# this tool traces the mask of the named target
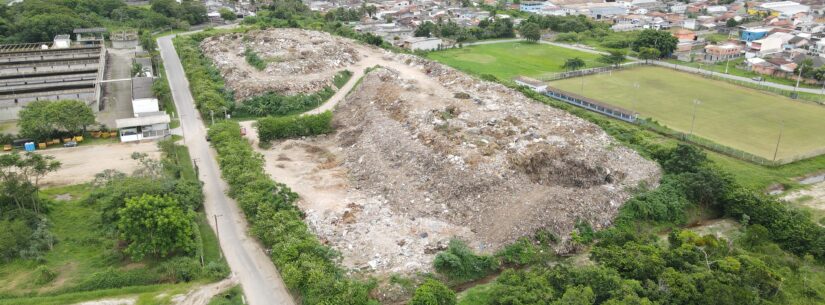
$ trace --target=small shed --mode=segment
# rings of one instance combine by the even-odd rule
[[[170,134],[169,124],[171,120],[170,116],[163,112],[157,112],[153,113],[143,113],[140,117],[120,119],[114,121],[119,132],[121,142],[130,142],[146,140],[151,140],[165,137]]]

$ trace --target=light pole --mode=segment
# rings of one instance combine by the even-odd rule
[[[784,120],[781,121],[780,129],[776,144],[773,160],[775,163],[780,143],[783,134],[784,126]]]
[[[700,100],[696,99],[694,99],[693,102],[694,107],[693,108],[693,112],[691,125],[690,132],[690,136],[694,135],[693,134],[695,123],[696,113],[697,107],[701,102]]]
[[[730,58],[728,58],[726,62],[725,73],[725,74],[729,74],[728,71],[729,64]]]
[[[210,110],[211,124],[212,125],[214,125],[214,111],[212,110]]]
[[[803,71],[804,65],[805,64],[801,64],[799,67],[799,74],[797,80],[796,85],[794,89],[794,97],[795,99],[798,95],[798,89],[800,85],[801,77]]]

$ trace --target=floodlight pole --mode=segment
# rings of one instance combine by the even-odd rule
[[[784,128],[784,120],[781,121],[780,129],[776,144],[773,159],[773,160],[775,163],[780,143],[783,134]]]
[[[694,99],[693,102],[694,105],[690,132],[690,136],[694,135],[693,134],[695,124],[695,120],[696,116],[697,105],[701,103],[701,101],[697,99]]]
[[[728,71],[729,64],[730,58],[728,58],[726,62],[725,74],[729,74]]]
[[[798,90],[800,85],[801,77],[804,65],[800,65],[799,68],[799,74],[797,80],[796,85],[794,89],[794,97],[795,99],[798,95]]]

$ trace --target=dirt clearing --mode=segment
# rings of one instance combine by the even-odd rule
[[[342,253],[344,266],[379,274],[430,271],[433,257],[454,237],[464,240],[477,251],[490,254],[522,236],[530,236],[540,229],[548,229],[561,238],[556,251],[563,253],[571,251],[570,234],[577,220],[586,221],[597,229],[610,225],[620,206],[632,195],[630,190],[642,184],[656,186],[660,173],[657,165],[618,143],[597,126],[565,112],[534,102],[515,91],[498,84],[477,80],[446,66],[410,55],[396,54],[343,40],[351,45],[341,49],[356,49],[361,58],[351,65],[358,67],[382,66],[365,76],[358,86],[337,105],[334,114],[335,134],[277,142],[269,149],[259,151],[264,154],[268,173],[301,195],[298,205],[307,214],[306,221],[320,239]],[[284,35],[291,35],[291,30],[268,30],[269,41],[276,42]],[[250,138],[256,139],[255,131],[248,127]],[[336,46],[341,44],[341,38],[334,38]]]
[[[131,158],[132,153],[146,153],[151,159],[159,159],[161,153],[156,142],[134,143],[123,143],[81,146],[72,148],[60,148],[45,150],[37,153],[53,156],[62,163],[60,169],[45,176],[41,181],[41,185],[48,186],[58,186],[78,184],[92,181],[95,175],[107,169],[114,169],[129,174],[139,167],[139,161]]]

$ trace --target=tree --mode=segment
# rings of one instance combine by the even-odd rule
[[[431,37],[432,33],[433,33],[435,28],[435,24],[431,22],[427,21],[418,26],[414,32],[414,36],[417,37]]]
[[[738,24],[738,22],[733,18],[729,18],[726,22],[726,26],[729,28],[733,28],[737,26]]]
[[[451,289],[439,281],[432,279],[427,279],[424,283],[417,288],[412,298],[408,304],[411,305],[452,305],[456,304],[456,295]]]
[[[552,303],[554,305],[590,305],[594,304],[595,300],[595,296],[592,288],[585,286],[573,286],[566,289],[564,293],[560,299]]]
[[[625,54],[623,51],[617,50],[611,50],[608,54],[602,55],[598,60],[603,63],[615,66],[617,66],[623,62],[624,62],[625,58]]]
[[[641,48],[645,47],[658,49],[662,56],[670,56],[676,48],[678,41],[679,40],[669,32],[650,29],[646,29],[639,33],[639,34],[632,44],[632,49],[637,52],[639,52]]]
[[[576,58],[571,58],[567,59],[562,67],[565,69],[570,70],[572,71],[577,70],[585,66],[585,62],[581,58],[575,57]]]
[[[541,36],[540,29],[538,25],[534,23],[527,23],[523,25],[522,25],[520,29],[520,32],[523,37],[528,41],[535,42],[539,40]]]
[[[176,253],[190,253],[195,249],[194,214],[191,210],[185,209],[174,199],[170,197],[144,194],[139,197],[127,198],[125,207],[118,211],[120,218],[117,225],[121,238],[129,244],[124,251],[131,256],[133,260],[141,260],[146,256],[163,257]]]
[[[236,20],[237,17],[235,13],[229,9],[224,7],[219,10],[219,13],[222,19],[228,21],[232,21]]]
[[[83,132],[87,126],[95,123],[94,113],[84,102],[77,100],[62,100],[58,101],[35,101],[25,106],[19,113],[19,117],[18,126],[20,127],[22,135],[37,140],[42,140],[56,135],[56,133],[61,131],[76,134]]]
[[[49,156],[28,152],[25,154],[13,153],[0,155],[0,199],[0,216],[4,216],[3,213],[16,209],[31,211],[35,213],[40,213],[42,209],[41,204],[41,200],[38,195],[39,185],[39,181],[47,174],[58,169],[61,165],[59,161],[55,161],[53,156]]]
[[[661,53],[658,49],[654,48],[645,47],[640,49],[638,52],[638,56],[639,58],[644,60],[647,62],[648,60],[657,59],[661,57]]]

